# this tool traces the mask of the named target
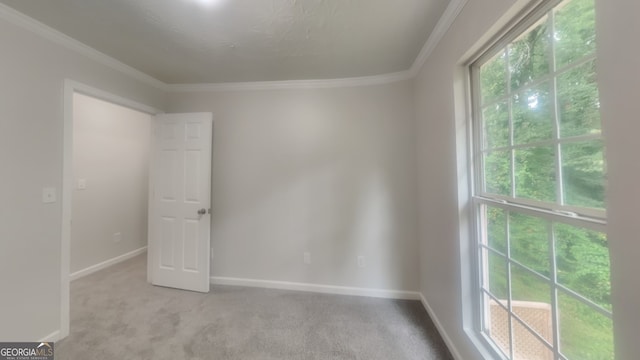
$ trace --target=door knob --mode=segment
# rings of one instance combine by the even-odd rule
[[[198,215],[205,215],[207,212],[207,210],[203,208],[201,209],[200,209],[197,211]]]

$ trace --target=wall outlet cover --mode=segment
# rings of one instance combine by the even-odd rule
[[[87,183],[86,179],[78,179],[77,182],[77,189],[80,190],[85,190],[87,187]]]
[[[45,203],[55,203],[57,200],[56,188],[52,187],[46,187],[42,189],[42,202]]]

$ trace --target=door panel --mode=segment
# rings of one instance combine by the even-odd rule
[[[210,214],[212,115],[208,113],[192,113],[190,114],[164,114],[156,116],[153,155],[151,174],[153,187],[150,200],[149,246],[150,279],[154,285],[164,286],[203,292],[209,292],[210,242]]]

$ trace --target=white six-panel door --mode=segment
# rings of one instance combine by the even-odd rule
[[[210,255],[210,212],[212,121],[212,113],[188,113],[186,114],[163,114],[155,116],[154,131],[154,142],[152,154],[149,218],[149,280],[156,285],[202,292],[209,292]]]

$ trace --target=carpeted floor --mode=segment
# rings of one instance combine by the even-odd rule
[[[56,345],[56,360],[147,359],[151,360],[210,359],[220,360],[234,359],[453,359],[420,302],[321,294],[265,289],[224,286],[213,286],[209,294],[203,294],[158,287],[146,283],[146,253],[110,268],[72,282],[71,287],[71,335]]]

